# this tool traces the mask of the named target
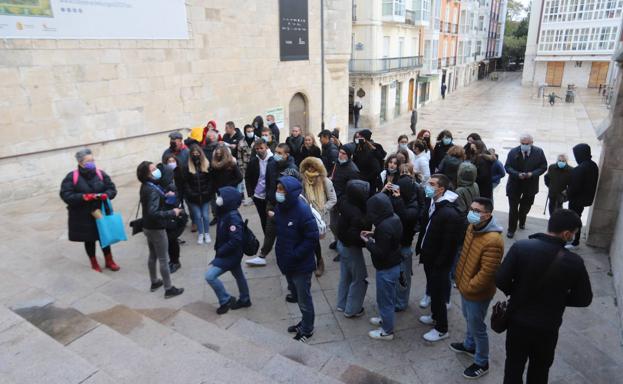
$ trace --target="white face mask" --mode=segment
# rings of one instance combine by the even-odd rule
[[[223,198],[220,196],[218,196],[215,201],[215,204],[220,207],[223,206]]]

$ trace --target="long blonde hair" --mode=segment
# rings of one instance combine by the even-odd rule
[[[199,172],[208,173],[210,163],[201,147],[196,144],[190,146],[189,152],[188,165],[188,169],[191,174],[196,174],[197,170],[194,163],[192,159],[192,153],[197,152],[200,154],[200,167]]]
[[[315,157],[308,157],[302,161],[299,168],[302,181],[304,195],[310,204],[312,204],[315,208],[323,213],[325,204],[327,200],[327,195],[325,189],[325,180],[327,176],[326,170],[321,160]]]

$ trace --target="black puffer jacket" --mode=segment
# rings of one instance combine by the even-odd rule
[[[352,159],[359,169],[362,179],[369,182],[371,187],[370,193],[373,194],[376,192],[376,182],[378,176],[383,169],[383,163],[386,153],[380,144],[372,143],[376,148],[373,150],[369,148],[367,143],[363,143],[357,145],[354,153]]]
[[[415,233],[419,230],[419,224],[425,202],[425,197],[423,188],[418,185],[413,178],[407,175],[402,175],[396,183],[400,188],[400,197],[391,196],[392,205],[395,212],[401,220],[403,231],[401,242],[401,246],[406,247],[411,247]]]
[[[190,204],[203,204],[209,202],[211,198],[211,176],[209,172],[196,171],[195,173],[191,173],[188,169],[184,169],[184,196]]]
[[[308,157],[316,157],[321,159],[321,151],[319,147],[314,145],[308,149],[307,147],[303,146],[302,146],[300,151],[299,158],[300,160],[298,164]]]
[[[338,156],[339,151],[337,146],[334,143],[330,142],[322,146],[321,159],[326,170],[328,175],[333,171],[334,166],[337,162]]]
[[[599,174],[599,170],[597,164],[591,160],[591,150],[589,144],[578,144],[572,149],[578,166],[572,170],[568,190],[568,197],[570,202],[578,205],[587,206],[592,205],[596,191]]]
[[[334,170],[332,174],[330,172],[329,174],[330,179],[331,177],[338,201],[345,192],[348,181],[352,180],[361,179],[360,173],[358,168],[356,164],[350,159],[350,152],[346,147],[342,147],[349,156],[349,160],[343,164],[337,163]]]
[[[360,236],[361,230],[370,230],[371,226],[366,219],[366,202],[369,196],[369,183],[361,180],[350,180],[346,186],[346,190],[341,199],[338,205],[339,217],[337,238],[346,246],[364,247],[365,245]]]
[[[236,187],[243,179],[241,172],[237,165],[234,164],[229,166],[223,165],[218,167],[212,167],[209,173],[211,175],[210,180],[210,187],[211,189],[210,196],[213,197],[215,196],[217,191],[223,187],[227,186]],[[214,160],[212,164],[214,165]]]
[[[303,134],[298,136],[299,137],[287,136],[285,143],[289,146],[290,150],[290,156],[294,156],[295,163],[298,167],[303,159],[301,157],[301,149],[303,148],[304,138]]]
[[[431,158],[429,164],[431,174],[434,174],[442,161],[446,155],[448,150],[455,144],[451,143],[449,145],[445,145],[440,141],[436,143],[436,144],[431,154]]]
[[[385,193],[378,193],[367,200],[366,211],[367,220],[375,225],[373,239],[369,239],[366,243],[366,247],[370,251],[373,264],[377,270],[383,270],[391,268],[401,263],[402,259],[400,251],[400,243],[402,236],[402,225],[399,217],[393,211],[391,200]]]
[[[432,215],[424,214],[417,246],[415,252],[421,255],[420,262],[441,269],[447,269],[451,267],[463,232],[463,218],[454,202],[458,196],[453,192],[447,190],[444,195],[439,201],[435,203],[435,209]],[[425,207],[430,207],[431,200],[427,198]]]
[[[140,194],[140,198],[142,209],[143,228],[148,229],[165,229],[169,220],[175,217],[175,214],[173,210],[166,207],[164,194],[163,190],[161,194],[157,189],[158,187],[150,182],[146,182],[141,185]]]
[[[272,204],[272,206],[276,206],[277,204],[275,196],[278,180],[283,176],[291,176],[300,179],[298,168],[295,164],[293,156],[288,156],[288,158],[279,162],[275,161],[273,156],[268,161],[266,169],[266,200]]]
[[[101,208],[101,201],[93,201],[87,202],[83,200],[83,195],[91,193],[103,193],[107,194],[109,199],[113,199],[117,193],[116,188],[114,184],[106,173],[100,170],[103,179],[100,179],[95,171],[89,171],[83,168],[79,168],[77,182],[74,186],[73,179],[74,171],[68,173],[61,184],[60,197],[67,204],[68,216],[68,237],[70,241],[85,242],[98,240],[99,236],[95,220],[91,214],[92,211]]]

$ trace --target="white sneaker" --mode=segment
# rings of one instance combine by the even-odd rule
[[[373,339],[389,341],[394,339],[394,334],[386,334],[381,327],[380,329],[373,330],[368,333],[369,337]]]
[[[379,317],[373,317],[369,319],[370,324],[371,324],[375,326],[381,326],[382,324],[382,319]]]
[[[441,333],[435,329],[433,329],[423,335],[422,337],[426,340],[430,342],[435,342],[448,338],[449,336],[448,332],[442,333]]]
[[[447,303],[446,304],[446,308],[448,311],[451,307],[452,306],[450,302],[449,302]]]
[[[424,315],[419,317],[419,321],[423,324],[428,325],[434,325],[435,323],[435,322],[432,317],[433,316],[426,315]]]
[[[207,243],[211,243],[212,241],[211,237],[209,233],[205,233],[204,236],[204,241],[207,245]]]
[[[423,296],[419,303],[420,308],[425,308],[429,307],[431,303],[431,299],[430,296],[426,295],[424,296]]]
[[[579,249],[579,245],[567,244],[565,246],[566,249],[571,250],[575,250]]]
[[[265,258],[263,258],[258,256],[254,258],[249,260],[246,260],[245,263],[250,266],[266,266],[267,263],[266,262]]]
[[[199,234],[198,236],[197,243],[198,244],[200,245],[204,244],[204,236],[203,234]]]
[[[254,204],[253,200],[250,198],[248,198],[244,200],[242,204],[244,206],[249,206]]]

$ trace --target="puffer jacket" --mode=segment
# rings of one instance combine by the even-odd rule
[[[276,204],[275,212],[276,238],[275,251],[278,267],[283,274],[311,273],[316,269],[315,252],[316,245],[319,240],[319,233],[316,221],[308,204],[301,199],[302,185],[294,176],[283,176],[277,181],[284,186],[286,193],[286,201]]]
[[[439,172],[445,175],[449,178],[452,183],[452,187],[456,189],[458,182],[458,170],[463,161],[460,159],[446,154],[443,159],[437,167],[439,168]]]
[[[184,185],[184,195],[189,203],[202,205],[209,202],[211,198],[211,194],[212,190],[211,185],[211,176],[209,172],[203,172],[195,168],[194,173],[193,173],[187,168],[185,168],[183,173]]]
[[[339,218],[338,219],[338,229],[337,238],[346,246],[350,246],[363,248],[365,245],[360,236],[361,230],[371,230],[371,224],[366,221],[366,202],[369,196],[369,191],[370,187],[368,181],[358,180],[352,180],[347,183],[345,191],[338,205]]]
[[[374,267],[378,270],[384,270],[394,267],[402,262],[402,256],[400,252],[400,244],[402,236],[402,225],[400,219],[394,212],[390,198],[384,193],[378,193],[369,198],[366,204],[366,210],[367,220],[375,225],[373,238],[369,238],[365,244],[370,253]]]
[[[217,208],[217,215],[218,219],[217,226],[217,235],[214,248],[216,253],[212,264],[224,270],[228,271],[240,265],[243,255],[243,221],[238,209],[241,203],[241,195],[235,187],[227,186],[219,189],[217,194],[223,198],[223,205]]]
[[[504,252],[504,242],[501,234],[503,230],[497,223],[493,216],[488,224],[480,230],[476,230],[473,225],[469,225],[465,237],[460,257],[455,270],[455,280],[458,288],[464,298],[471,301],[482,301],[492,299],[496,292],[495,279],[495,274],[500,265]]]
[[[266,174],[265,178],[266,186],[266,200],[274,206],[276,205],[275,194],[278,181],[281,176],[292,176],[300,180],[300,174],[292,156],[288,156],[287,159],[277,162],[273,157],[269,158],[266,169]]]
[[[471,205],[474,199],[480,196],[479,187],[476,183],[477,173],[476,167],[471,162],[463,162],[459,168],[457,179],[458,186],[455,192],[458,196],[456,203],[457,207],[465,218]]]
[[[344,163],[336,163],[335,167],[330,176],[334,186],[338,200],[345,193],[347,184],[350,180],[361,179],[359,168],[357,166],[352,160],[351,157],[352,152],[345,146],[342,147],[349,157],[349,159]]]

